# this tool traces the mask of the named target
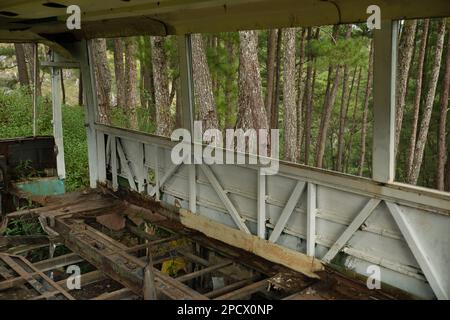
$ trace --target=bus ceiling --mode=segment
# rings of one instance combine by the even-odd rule
[[[382,20],[393,20],[426,17],[441,17],[450,16],[450,4],[448,0],[376,0],[234,0],[135,0],[127,1],[121,0],[101,1],[81,0],[57,0],[53,1],[35,0],[1,0],[0,5],[0,42],[69,42],[84,39],[141,35],[157,35],[161,36],[178,34],[234,31],[238,30],[304,26],[312,26],[364,22],[368,17],[367,8],[374,4],[380,6]],[[81,29],[71,31],[66,28],[67,8],[70,4],[80,6],[82,25]]]

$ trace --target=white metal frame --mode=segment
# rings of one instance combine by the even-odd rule
[[[444,270],[450,270],[450,194],[442,192],[394,183],[393,139],[395,76],[397,23],[384,20],[381,29],[374,34],[374,125],[373,180],[304,166],[281,162],[279,173],[272,176],[260,176],[260,167],[252,165],[173,165],[170,160],[170,151],[175,143],[166,138],[103,125],[95,123],[96,115],[95,89],[87,41],[81,44],[81,67],[86,88],[88,145],[91,186],[95,188],[97,181],[109,183],[116,190],[120,180],[127,181],[130,189],[146,193],[159,201],[179,203],[182,207],[215,221],[238,229],[247,234],[253,234],[264,240],[269,235],[268,241],[298,251],[327,263],[338,263],[365,275],[367,265],[378,264],[383,271],[382,281],[422,297],[449,298],[450,278]],[[193,106],[192,59],[190,36],[180,37],[179,46],[183,112],[183,127],[193,130]],[[148,169],[155,171],[155,185],[148,181]],[[112,177],[110,182],[106,178],[107,163]],[[419,233],[424,223],[428,226],[427,232]]]

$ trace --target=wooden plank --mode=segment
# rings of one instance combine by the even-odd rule
[[[192,213],[184,209],[180,209],[180,220],[183,225],[187,227],[201,232],[211,238],[216,239],[230,245],[253,253],[265,259],[285,266],[313,278],[319,278],[315,272],[323,270],[323,266],[319,260],[309,257],[304,254],[270,242],[253,235],[247,234],[239,230],[234,229],[204,217]]]
[[[215,300],[235,300],[242,299],[256,292],[265,288],[267,288],[268,284],[269,284],[268,279],[265,279],[251,284],[244,287],[215,298]]]
[[[0,254],[0,258],[12,268],[34,288],[40,293],[44,294],[50,292],[44,288],[43,284],[35,279],[34,276],[35,275],[43,279],[45,283],[52,287],[56,290],[58,294],[62,294],[66,298],[70,300],[74,300],[74,298],[60,286],[52,280],[41,271],[40,271],[24,258],[19,256],[11,256],[3,254]],[[12,257],[19,259],[31,269],[34,270],[32,274],[26,271],[19,265],[14,261]]]
[[[225,294],[230,292],[231,291],[238,289],[251,283],[252,283],[252,279],[245,279],[233,283],[222,288],[217,289],[209,292],[204,295],[208,297],[209,298],[214,298]]]
[[[65,238],[65,244],[73,251],[104,272],[110,277],[131,290],[138,295],[142,297],[143,279],[143,270],[147,264],[146,262],[125,252],[127,247],[109,237],[82,223],[66,224],[60,219],[56,219],[55,229]],[[154,269],[156,289],[158,293],[170,299],[206,299],[206,297],[193,290],[187,286],[164,274],[157,269]]]
[[[80,280],[82,288],[83,287],[96,282],[103,280],[107,278],[104,274],[104,273],[98,270],[83,274],[80,275]],[[73,290],[75,289],[69,289],[67,286],[67,279],[65,279],[57,282],[57,284],[67,291]]]
[[[127,288],[123,288],[112,292],[104,293],[90,300],[121,300],[129,297],[133,295],[133,292]]]
[[[83,259],[76,254],[72,253],[45,260],[34,263],[34,266],[43,272],[49,271],[55,269],[56,269],[69,265],[75,264],[83,261]]]
[[[210,273],[219,269],[229,266],[233,264],[234,263],[230,261],[226,261],[200,270],[190,273],[177,277],[176,280],[181,282],[185,282],[192,279],[199,277],[205,274]]]
[[[76,69],[80,68],[80,64],[78,62],[60,61],[41,61],[40,64],[41,67],[57,68]]]

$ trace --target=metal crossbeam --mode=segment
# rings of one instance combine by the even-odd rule
[[[346,229],[336,241],[322,259],[323,262],[329,263],[336,255],[348,241],[352,236],[360,227],[378,205],[381,200],[377,199],[370,199],[361,211],[357,215]]]
[[[212,171],[208,166],[204,165],[200,165],[200,167],[203,172],[221,200],[227,209],[231,216],[234,221],[240,230],[245,232],[250,235],[251,233],[235,207],[230,200],[225,191],[220,184],[218,180]]]
[[[386,204],[400,230],[419,265],[435,294],[438,299],[446,300],[450,299],[449,295],[442,286],[441,282],[432,262],[428,256],[425,249],[422,246],[419,238],[410,225],[398,205],[394,203],[386,201]]]
[[[157,183],[153,189],[153,190],[150,191],[150,196],[154,196],[170,178],[179,168],[183,164],[177,164],[179,165],[172,164],[172,165],[167,171],[162,178],[157,181]],[[156,173],[156,167],[155,169],[155,175]],[[155,163],[158,164],[158,162]]]
[[[117,140],[116,144],[118,153],[120,160],[122,166],[125,170],[129,183],[130,186],[133,191],[137,191],[136,184],[134,178],[134,176],[132,172],[122,146],[120,140]]]
[[[276,224],[274,229],[269,238],[269,241],[275,243],[278,239],[285,227],[295,207],[296,206],[305,187],[305,182],[298,181],[292,192],[290,197],[279,218]]]

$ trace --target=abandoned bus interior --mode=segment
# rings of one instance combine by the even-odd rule
[[[18,102],[27,113],[0,113],[0,155],[0,300],[391,300],[404,299],[449,300],[450,294],[450,193],[444,186],[450,161],[429,179],[423,178],[436,161],[437,142],[423,147],[424,126],[440,114],[438,105],[448,103],[450,1],[446,0],[159,0],[54,0],[0,0],[0,74],[19,68],[22,53],[29,88],[0,90],[0,109],[6,109],[18,91],[26,97]],[[205,139],[185,145],[184,162],[175,163],[173,153],[181,137],[170,137],[175,127],[194,134],[198,121],[206,129],[276,129],[281,134],[269,142],[270,163],[251,163],[249,154],[219,148],[210,153]],[[410,131],[417,74],[421,57],[426,78],[419,120],[429,114],[428,120],[417,123],[411,169],[399,180],[397,148],[402,167],[407,161],[401,150],[408,150],[409,138],[396,141],[398,119],[397,100],[399,87],[410,86],[403,118]],[[65,125],[75,118],[69,95],[75,95],[73,105],[80,105],[79,130]],[[347,101],[348,114],[327,125],[341,101]],[[26,132],[9,130],[13,114],[20,120],[26,119]],[[85,136],[85,146],[69,153],[68,146],[79,133]],[[400,61],[413,60],[410,73],[399,81]],[[246,161],[213,162],[226,154]],[[339,121],[346,121],[350,129],[343,130],[345,138],[339,139]],[[2,67],[12,49],[12,67]],[[360,151],[360,132],[369,133]],[[363,132],[355,124],[365,114]],[[367,28],[374,4],[374,26]],[[433,120],[429,132],[438,132],[438,123]],[[442,111],[444,137],[448,114]],[[147,87],[149,94],[140,94],[138,86]],[[84,183],[73,188],[74,176]],[[331,147],[343,151],[329,156]],[[49,103],[48,114],[39,106]],[[421,40],[428,32],[428,46]],[[137,112],[130,105],[143,104]],[[124,86],[118,84],[121,69]],[[436,95],[435,112],[430,109]],[[357,95],[370,87],[371,93]],[[308,104],[308,98],[321,103]],[[127,59],[128,53],[140,58]]]

